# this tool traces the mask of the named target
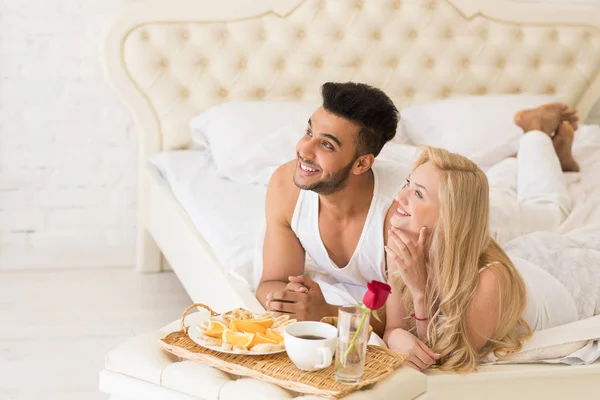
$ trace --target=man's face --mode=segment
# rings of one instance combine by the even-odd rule
[[[354,166],[356,159],[356,136],[360,130],[360,126],[352,122],[337,116],[320,107],[313,114],[309,120],[305,134],[298,142],[296,146],[297,156],[297,164],[293,182],[301,189],[314,191],[320,194],[331,194],[344,187]]]

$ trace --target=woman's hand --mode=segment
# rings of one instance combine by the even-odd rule
[[[440,356],[428,347],[420,340],[412,334],[404,329],[396,328],[391,331],[390,333],[385,335],[387,339],[387,343],[390,349],[400,354],[408,354],[408,356],[404,363],[406,366],[420,371],[427,368],[436,363]]]
[[[398,273],[406,286],[414,297],[422,297],[425,293],[427,281],[427,274],[424,251],[427,227],[421,228],[418,241],[416,244],[405,234],[396,228],[392,227],[389,231],[388,241],[385,248],[387,255],[387,263],[389,271]]]

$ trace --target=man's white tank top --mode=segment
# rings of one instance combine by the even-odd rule
[[[387,212],[392,203],[395,196],[401,188],[406,177],[398,164],[377,160],[372,167],[374,182],[373,196],[361,235],[357,245],[347,265],[339,266],[332,261],[323,243],[319,229],[319,195],[312,191],[301,190],[294,211],[291,224],[292,229],[301,243],[307,254],[314,263],[313,267],[319,272],[330,276],[345,286],[355,299],[361,300],[366,288],[366,284],[372,280],[386,281],[385,253],[384,248],[384,224]]]

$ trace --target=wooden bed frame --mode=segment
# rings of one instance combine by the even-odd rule
[[[583,120],[589,115],[600,97],[600,8],[591,6],[526,3],[504,0],[177,0],[167,2],[150,0],[123,9],[106,30],[101,49],[101,58],[107,77],[133,115],[139,131],[139,206],[137,268],[140,272],[157,272],[164,268],[164,259],[175,272],[194,302],[209,304],[219,312],[241,306],[260,313],[262,307],[251,291],[238,284],[218,263],[211,248],[196,230],[185,212],[147,163],[147,157],[162,151],[187,148],[191,142],[189,120],[212,105],[231,100],[314,100],[319,98],[319,86],[326,81],[360,81],[383,88],[399,107],[452,96],[516,93],[533,94],[555,94],[579,110]]]

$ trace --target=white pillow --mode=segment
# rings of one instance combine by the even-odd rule
[[[239,183],[267,185],[272,174],[280,165],[296,158],[295,149],[297,138],[286,127],[264,138],[248,149],[238,161],[238,165],[229,167],[226,178]],[[419,153],[419,149],[414,146],[389,142],[385,145],[376,160],[396,163],[398,167],[398,174],[409,172]]]
[[[523,133],[521,129],[514,124],[514,115],[520,110],[536,107],[548,102],[559,101],[556,96],[528,95],[495,95],[493,96],[474,96],[460,97],[426,103],[405,108],[400,110],[402,130],[408,135],[413,143],[417,145],[423,144],[446,149],[473,158],[479,165],[486,164],[490,166],[500,161],[510,154],[506,154],[518,149],[518,139]]]
[[[245,153],[254,145],[266,136],[282,132],[289,136],[289,140],[295,141],[303,134],[308,120],[319,104],[312,102],[279,102],[257,101],[255,102],[229,102],[212,107],[194,118],[190,122],[193,142],[199,147],[210,148],[214,162],[220,175],[227,176],[242,166],[247,157]],[[290,154],[289,159],[293,158],[294,154]]]
[[[596,349],[591,346],[583,351],[584,346],[590,342],[600,339],[600,315],[590,317],[566,324],[539,331],[534,332],[531,338],[523,343],[523,347],[521,351],[512,355],[505,360],[499,360],[495,355],[491,354],[487,355],[482,362],[486,364],[501,363],[515,363],[541,361],[559,360],[565,357],[574,356],[573,353],[580,350],[577,356],[586,359],[597,359],[600,354],[596,354]],[[572,361],[567,359],[560,362],[568,363]]]
[[[235,162],[231,162],[225,170],[220,171],[220,175],[239,183],[267,185],[273,172],[281,165],[291,160],[296,158],[296,143],[304,133],[303,130],[299,132],[289,126],[285,126],[265,136],[241,153]]]
[[[261,166],[253,164],[256,158],[264,156],[267,149],[273,160],[278,162],[290,160],[295,157],[295,145],[303,134],[308,120],[312,114],[321,104],[320,102],[298,102],[252,101],[244,102],[236,101],[221,104],[210,108],[192,119],[190,123],[192,138],[196,148],[209,149],[220,176],[231,178],[235,176],[239,178],[234,180],[244,183],[257,182],[259,174],[264,173],[264,169],[257,171]],[[400,128],[392,143],[409,143],[409,140]]]

